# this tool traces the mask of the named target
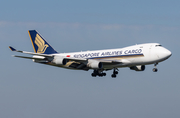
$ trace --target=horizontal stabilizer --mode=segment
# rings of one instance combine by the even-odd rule
[[[40,58],[34,57],[28,57],[22,56],[12,55],[15,57],[28,59],[32,59],[41,60],[45,59],[45,57]]]
[[[33,55],[42,56],[49,57],[53,57],[53,55],[49,54],[43,54],[30,52],[25,51],[17,50],[14,48],[10,46],[9,47],[11,50],[12,51],[23,53]]]

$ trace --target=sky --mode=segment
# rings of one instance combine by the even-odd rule
[[[60,0],[33,0],[29,1],[23,0],[2,0],[0,6],[0,52],[1,56],[0,67],[0,118],[79,118],[142,118],[180,118],[180,91],[179,62],[180,58],[179,54],[180,40],[180,13],[179,0],[116,0],[68,0],[64,1]],[[116,79],[111,78],[112,71],[108,71],[106,77],[91,77],[92,70],[86,71],[69,70],[40,64],[34,63],[30,60],[22,59],[13,57],[10,55],[24,55],[9,51],[8,46],[12,46],[20,50],[29,51],[33,52],[33,48],[28,34],[28,30],[36,29],[58,52],[74,52],[92,50],[117,48],[121,48],[132,45],[144,43],[159,43],[172,52],[172,56],[167,60],[158,64],[158,73],[152,73],[153,65],[147,65],[146,70],[142,72],[138,72],[125,68],[120,68]]]

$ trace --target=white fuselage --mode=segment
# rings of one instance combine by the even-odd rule
[[[65,53],[53,54],[57,57],[69,58],[82,59],[105,61],[120,62],[122,63],[107,63],[103,64],[103,68],[106,69],[118,68],[123,67],[129,67],[139,65],[144,65],[157,63],[165,60],[171,56],[171,52],[157,43],[148,43],[146,44],[141,44],[127,47],[123,48],[115,49],[99,50],[93,51],[77,52],[69,53]],[[68,64],[61,66],[62,67],[68,68]]]

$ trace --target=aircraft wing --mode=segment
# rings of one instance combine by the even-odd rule
[[[111,64],[123,64],[123,61],[121,60],[112,60],[98,59],[88,59],[80,58],[76,58],[75,58],[68,57],[63,59],[66,59],[68,62],[66,65],[72,68],[85,70],[89,70],[89,68],[87,66],[90,61],[91,64],[94,60],[94,62],[100,62],[104,64],[102,65]]]
[[[53,55],[49,54],[43,54],[30,52],[23,51],[17,50],[14,48],[10,46],[9,47],[11,51],[13,51],[27,54],[40,56],[51,57],[53,57]]]
[[[45,54],[37,53],[29,52],[25,51],[17,50],[14,48],[10,46],[9,47],[11,51],[13,51],[27,54],[40,56],[47,57],[53,57],[56,55],[49,54]],[[104,63],[122,63],[122,61],[120,60],[113,60],[99,59],[92,59],[90,60],[94,60]],[[86,62],[90,59],[80,58],[66,57],[64,59],[71,61],[80,62]],[[17,57],[29,59],[39,59],[41,58],[30,57],[18,56],[14,55],[14,57]],[[41,59],[43,59],[42,57]]]
[[[59,57],[64,59],[68,61],[67,62],[66,66],[67,66],[77,69],[88,70],[89,68],[87,66],[88,63],[91,62],[89,63],[96,62],[100,62],[104,64],[119,64],[128,63],[127,60],[121,59],[123,60],[119,60],[103,59],[91,59],[81,58],[65,57]],[[10,46],[9,47],[11,50],[12,51],[23,53],[27,54],[34,55],[33,57],[20,56],[14,55],[12,56],[16,57],[28,59],[33,59],[41,61],[42,59],[42,61],[46,61],[50,62],[54,59],[58,58],[58,55],[49,54],[45,54],[37,53],[29,52],[18,50],[17,50],[14,48]]]
[[[98,59],[88,59],[82,58],[78,58],[66,57],[68,58],[63,58],[70,61],[81,62],[79,63],[83,62],[87,62],[89,60],[93,60],[98,61],[102,63],[122,63],[122,61],[120,60],[112,60]]]

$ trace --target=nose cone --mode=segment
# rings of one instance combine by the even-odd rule
[[[158,50],[157,54],[159,58],[164,59],[168,59],[172,54],[168,49],[162,48],[159,50]]]
[[[165,55],[169,58],[172,54],[171,51],[170,51],[166,49]]]

